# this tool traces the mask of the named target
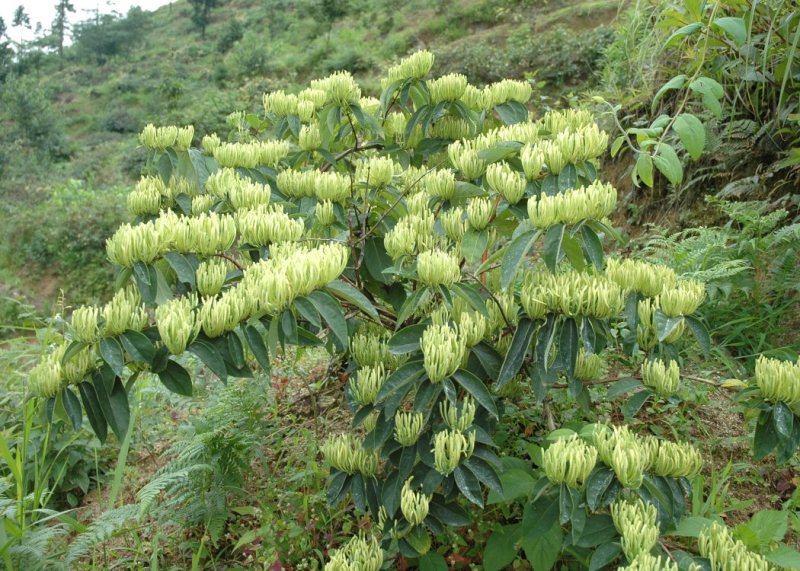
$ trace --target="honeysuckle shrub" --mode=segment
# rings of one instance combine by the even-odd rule
[[[704,299],[704,286],[659,266],[610,255],[617,234],[608,218],[615,208],[617,192],[597,174],[608,139],[584,110],[550,112],[535,120],[528,108],[531,85],[509,79],[478,89],[457,73],[426,80],[434,57],[421,51],[390,69],[379,98],[365,97],[350,73],[337,72],[296,94],[273,92],[263,96],[264,113],[234,115],[232,137],[204,136],[196,149],[193,127],[146,127],[139,138],[149,152],[147,173],[127,198],[135,222],[122,225],[107,243],[108,258],[118,267],[118,291],[108,304],[75,309],[67,337],[30,374],[31,387],[53,413],[80,426],[84,413],[101,441],[112,431],[120,438],[129,428],[127,391],[142,373],[155,374],[170,391],[191,396],[193,380],[178,358],[191,352],[221,379],[252,376],[254,366],[269,370],[271,356],[289,347],[323,346],[350,371],[345,397],[353,412],[353,430],[327,439],[321,450],[331,468],[327,497],[333,503],[348,499],[374,519],[373,538],[358,537],[330,558],[328,569],[378,569],[393,553],[443,564],[430,550],[433,536],[472,521],[465,502],[483,507],[486,491],[512,501],[493,435],[513,386],[529,382],[539,403],[553,390],[564,390],[586,411],[592,410],[592,385],[607,382],[606,355],[621,350],[641,371],[615,387],[616,394],[632,393],[623,409],[631,416],[649,399],[673,398],[681,382],[679,364],[690,330],[705,347],[709,337],[693,314]],[[540,455],[534,486],[525,493],[523,521],[502,532],[521,544],[536,568],[550,567],[564,549],[589,562],[592,550],[605,543],[601,556],[647,569],[660,533],[676,527],[686,509],[687,479],[701,469],[702,459],[691,445],[638,437],[627,429],[596,425],[556,441]]]

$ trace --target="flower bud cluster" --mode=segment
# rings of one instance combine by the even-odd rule
[[[96,369],[97,356],[95,346],[91,345],[82,349],[72,356],[65,362],[62,361],[69,345],[63,343],[57,350],[52,353],[51,358],[61,364],[61,376],[63,380],[63,384],[78,384],[91,372]]]
[[[385,188],[392,180],[395,173],[395,166],[394,162],[391,158],[375,156],[359,161],[356,166],[355,178],[356,182],[365,184],[370,188]]]
[[[715,571],[769,571],[773,568],[767,560],[759,554],[749,550],[746,544],[734,538],[726,526],[715,522],[701,530],[698,539],[698,548],[701,555],[710,561],[710,568]]]
[[[315,170],[299,171],[290,169],[279,172],[277,176],[278,191],[290,198],[298,198],[314,196],[316,189],[319,172]]]
[[[575,224],[583,220],[601,220],[611,214],[616,206],[617,192],[609,183],[594,182],[587,187],[582,187],[554,195],[543,194],[529,198],[527,205],[529,218],[535,227],[546,228],[559,223],[566,224]]]
[[[411,484],[413,476],[405,482],[401,492],[401,511],[405,519],[413,526],[422,524],[426,518],[428,514],[431,497],[421,492],[412,491]]]
[[[389,351],[388,340],[390,336],[389,332],[381,328],[376,327],[374,328],[365,328],[355,333],[350,339],[350,353],[358,364],[362,367],[367,367],[382,364],[388,364],[393,362],[393,357]]]
[[[424,330],[420,344],[423,354],[423,362],[427,375],[431,382],[438,383],[450,376],[459,368],[463,359],[466,349],[465,343],[457,333],[447,325],[430,325]]]
[[[71,318],[71,330],[73,340],[84,343],[96,343],[100,338],[99,319],[102,311],[97,306],[87,305],[78,308],[73,311]]]
[[[703,465],[702,455],[695,447],[688,443],[677,443],[661,440],[651,437],[643,440],[650,456],[649,469],[658,476],[674,478],[692,478],[702,469]]]
[[[212,258],[200,263],[196,272],[196,279],[197,291],[204,296],[214,296],[221,291],[226,279],[229,268],[229,264],[224,258]]]
[[[488,323],[486,318],[480,313],[476,311],[463,311],[458,317],[456,321],[458,332],[465,345],[469,348],[473,347],[479,343],[486,336],[488,328]]]
[[[325,459],[332,468],[350,474],[359,473],[365,476],[373,476],[378,473],[379,461],[378,452],[364,449],[362,442],[350,434],[341,434],[329,438],[320,448]]]
[[[433,246],[435,220],[432,212],[428,211],[417,215],[410,215],[402,217],[392,229],[384,237],[384,245],[390,257],[395,260],[403,256],[412,254],[416,250],[423,251]]]
[[[236,219],[232,216],[210,212],[201,214],[195,217],[177,216],[172,213],[165,213],[156,221],[158,233],[164,245],[164,250],[172,249],[184,253],[194,253],[206,256],[210,256],[230,249],[236,238]]]
[[[466,222],[464,218],[464,211],[459,207],[455,207],[440,214],[439,221],[447,237],[456,244],[460,243],[466,231]]]
[[[361,96],[361,91],[351,74],[346,71],[338,71],[322,79],[312,80],[310,83],[311,88],[315,90],[320,90],[326,93],[326,102],[332,102],[341,107],[345,107],[350,104],[358,102]]]
[[[465,432],[472,426],[476,411],[476,407],[472,396],[468,396],[461,402],[460,406],[453,405],[446,399],[439,403],[439,412],[446,425],[450,428],[461,432]]]
[[[439,285],[450,286],[459,281],[461,277],[461,271],[458,258],[450,253],[439,250],[430,250],[419,254],[417,261],[417,269],[420,282],[426,285],[433,286]]]
[[[755,366],[755,380],[764,398],[771,401],[782,401],[790,405],[800,404],[800,360],[794,363],[766,357],[762,355],[757,358]]]
[[[474,133],[474,129],[473,125],[464,119],[459,117],[449,116],[445,116],[438,120],[430,127],[429,134],[430,138],[456,140],[471,137]]]
[[[181,128],[175,126],[157,127],[152,124],[147,124],[139,136],[139,140],[142,145],[148,148],[161,151],[174,146],[176,149],[184,151],[190,147],[194,134],[194,127],[192,126]]]
[[[106,337],[117,335],[127,330],[140,331],[147,325],[148,317],[145,307],[142,305],[138,290],[133,285],[116,292],[112,298],[102,309],[101,314],[104,321],[101,331],[101,336]]]
[[[519,202],[525,194],[527,187],[527,182],[525,178],[516,171],[506,162],[491,163],[487,168],[486,175],[486,179],[490,187],[499,194],[510,204],[515,204]]]
[[[424,417],[422,413],[401,411],[396,413],[395,418],[395,427],[394,438],[400,445],[405,447],[412,446],[416,444],[424,428]]]
[[[319,125],[315,123],[307,125],[303,125],[300,130],[298,138],[298,144],[301,149],[308,152],[318,150],[322,144],[322,140]]]
[[[651,503],[646,504],[638,497],[635,501],[619,499],[611,505],[610,510],[615,527],[622,537],[621,541],[623,552],[628,561],[633,561],[641,554],[648,554],[658,542],[660,533],[658,524],[656,507]]]
[[[605,319],[618,315],[624,307],[624,298],[618,285],[602,276],[570,271],[556,274],[545,272],[528,273],[519,298],[530,319],[541,319],[551,312],[557,312],[571,317],[580,316],[588,316]]]
[[[676,317],[685,315],[689,315],[695,312],[705,299],[705,285],[701,282],[694,280],[679,280],[673,287],[664,287],[658,299],[659,306],[664,314],[668,317]]]
[[[137,216],[141,216],[157,214],[161,209],[162,196],[167,196],[170,194],[168,189],[160,177],[148,177],[141,178],[134,190],[128,194],[127,201],[128,211]]]
[[[201,325],[197,312],[195,311],[196,299],[189,297],[184,297],[177,299],[171,300],[158,306],[155,311],[156,322],[162,342],[174,356],[180,355],[199,333]]]
[[[424,175],[421,182],[424,190],[429,195],[434,196],[442,200],[450,200],[454,197],[456,188],[455,181],[455,176],[451,170],[434,169]]]
[[[648,553],[640,553],[636,558],[631,561],[626,566],[620,567],[618,571],[679,571],[678,565],[666,556],[654,556]],[[690,564],[688,571],[700,571],[701,568],[695,564]]]
[[[520,158],[524,173],[528,180],[536,180],[542,172],[545,162],[545,157],[541,150],[535,145],[527,144],[520,150]]]
[[[517,80],[505,79],[498,82],[491,84],[487,87],[491,96],[491,102],[493,107],[512,101],[525,105],[530,98],[532,93],[532,88],[529,82]]]
[[[434,467],[442,476],[447,476],[453,472],[458,466],[462,458],[467,459],[471,456],[474,450],[475,440],[475,432],[471,431],[466,436],[461,431],[449,429],[438,432],[434,437],[434,447],[432,451],[434,454]]]
[[[240,167],[252,169],[258,165],[261,153],[260,145],[253,143],[221,143],[214,151],[214,157],[220,167],[236,168]]]
[[[435,104],[446,101],[456,101],[460,99],[464,93],[467,85],[467,79],[465,75],[453,73],[428,81],[427,85],[431,98],[431,104]]]
[[[653,299],[644,299],[639,301],[637,308],[638,313],[637,334],[637,342],[642,349],[649,350],[656,346],[659,342],[656,318],[656,311],[659,309],[658,304],[658,298]],[[675,328],[663,341],[668,344],[676,342],[683,334],[685,330],[685,323],[682,319]]]
[[[467,220],[471,228],[477,231],[481,231],[488,226],[495,214],[494,204],[489,198],[475,197],[468,200],[466,209],[467,215]]]
[[[353,536],[346,545],[335,550],[331,554],[330,559],[324,568],[324,571],[380,571],[383,565],[384,557],[380,545],[376,539],[372,538],[368,541],[359,536]]]
[[[302,237],[304,230],[304,223],[302,219],[293,219],[279,207],[262,205],[258,207],[237,213],[236,219],[242,242],[254,246],[264,246],[272,243],[289,242],[298,240]]]
[[[363,406],[373,404],[379,391],[388,376],[383,364],[379,364],[374,366],[366,366],[359,369],[355,376],[351,376],[349,381],[350,391],[356,404]]]
[[[274,115],[278,117],[286,117],[290,115],[296,115],[298,110],[298,99],[297,95],[291,94],[287,94],[282,90],[269,93],[265,93],[262,100],[266,115]]]
[[[597,458],[597,450],[583,441],[578,436],[574,434],[566,438],[559,438],[544,451],[542,457],[542,466],[548,479],[555,484],[565,484],[570,487],[575,488],[582,486],[595,466]]]
[[[591,381],[599,379],[605,375],[607,370],[607,365],[605,361],[600,355],[592,353],[593,354],[586,353],[583,349],[579,349],[577,358],[574,375],[577,380],[584,382]]]
[[[657,297],[664,289],[673,287],[677,282],[677,276],[671,268],[642,261],[631,259],[620,260],[616,258],[609,258],[606,262],[605,276],[619,284],[622,288],[640,293],[648,297]]]
[[[467,180],[472,180],[477,179],[485,172],[487,165],[485,161],[478,156],[479,151],[483,149],[483,145],[479,144],[480,136],[476,139],[456,141],[448,146],[447,152],[452,166],[461,172]]]
[[[611,428],[605,425],[599,425],[594,432],[594,443],[600,458],[605,464],[613,469],[618,479],[623,486],[634,489],[639,488],[643,480],[644,473],[651,461],[647,449],[637,436],[624,427],[615,427]]]
[[[307,88],[297,93],[298,100],[298,104],[305,103],[311,103],[315,110],[322,109],[327,101],[328,96],[324,90],[311,88]]]
[[[151,221],[143,224],[133,225],[127,223],[120,226],[111,238],[106,240],[106,251],[109,258],[113,263],[126,267],[132,267],[137,262],[151,263],[166,251],[169,245],[158,230],[154,222]]]
[[[393,82],[402,80],[415,79],[423,79],[430,71],[434,62],[434,54],[427,50],[422,50],[402,59],[398,64],[390,68],[387,73],[387,78],[381,83],[384,89]]]
[[[212,156],[221,143],[221,141],[218,135],[214,133],[215,134],[205,135],[200,143],[205,154]]]
[[[480,89],[468,83],[460,99],[460,100],[467,108],[478,113],[491,110],[493,106],[492,96],[491,92],[488,88]]]
[[[519,142],[524,144],[523,150],[526,148],[536,148],[532,144],[541,141],[544,133],[544,128],[541,121],[527,121],[504,126],[497,129],[497,133],[499,141],[512,141]]]
[[[570,108],[562,111],[554,111],[546,113],[542,120],[543,127],[548,133],[553,134],[569,130],[577,130],[583,127],[594,124],[594,118],[591,112],[585,109]]]
[[[80,382],[92,371],[96,368],[96,354],[94,346],[85,347],[69,359],[66,363],[62,363],[68,345],[64,344],[58,347],[52,352],[43,357],[39,363],[30,370],[29,381],[32,393],[36,396],[43,398],[50,398],[54,397],[69,384],[76,384]]]
[[[513,293],[509,291],[507,292],[495,292],[494,297],[487,300],[487,310],[490,316],[487,328],[487,336],[507,327],[506,319],[512,325],[518,324],[518,308]]]
[[[350,178],[345,175],[333,172],[320,172],[316,177],[314,187],[314,195],[319,200],[327,200],[343,204],[350,197],[351,191],[351,183]]]
[[[675,393],[679,387],[680,377],[680,371],[676,361],[671,360],[667,366],[662,359],[653,359],[644,362],[641,367],[642,381],[644,385],[655,390],[657,394],[663,397],[667,397]]]

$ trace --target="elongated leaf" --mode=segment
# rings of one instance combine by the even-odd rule
[[[425,369],[421,360],[406,363],[399,368],[389,376],[381,387],[376,397],[376,402],[381,402],[395,392],[415,381],[423,374]]]
[[[501,262],[501,280],[500,284],[502,289],[506,289],[512,284],[523,261],[533,245],[540,235],[538,231],[531,230],[523,233],[516,237],[508,246]]]
[[[193,388],[190,374],[179,364],[172,360],[168,360],[166,368],[158,373],[159,378],[166,388],[175,393],[184,396],[192,396]]]
[[[519,524],[501,526],[497,525],[486,543],[483,555],[483,569],[486,571],[499,571],[506,568],[515,560],[517,555],[516,546],[521,536],[521,530]]]
[[[499,419],[498,412],[494,398],[481,380],[470,372],[463,369],[458,369],[452,376],[469,394],[473,396],[475,400],[495,418]]]
[[[557,562],[564,543],[563,533],[560,525],[556,522],[544,533],[540,535],[535,539],[531,539],[523,531],[523,535],[521,544],[524,550],[526,557],[536,571],[550,571]]]
[[[672,146],[662,142],[656,149],[656,153],[653,157],[653,161],[657,169],[668,179],[670,183],[676,186],[682,182],[683,178],[683,168],[680,160],[676,152]]]
[[[155,356],[155,347],[150,339],[140,332],[129,330],[118,336],[124,348],[135,361],[148,364],[152,363]]]
[[[558,180],[558,186],[560,193],[577,187],[578,179],[577,170],[573,164],[566,164],[559,173],[557,178]]]
[[[537,324],[533,321],[527,318],[522,318],[520,321],[512,339],[511,344],[500,371],[496,385],[496,389],[500,389],[512,379],[518,373],[521,368],[527,353],[530,347],[533,336],[536,330]]]
[[[196,271],[198,267],[197,260],[192,257],[188,257],[176,252],[168,252],[163,255],[173,270],[174,270],[179,281],[188,284],[194,290],[196,290]]]
[[[719,28],[725,32],[728,36],[732,38],[736,46],[739,47],[743,46],[747,40],[747,31],[745,22],[742,17],[717,17],[712,22],[714,26]]]
[[[463,466],[457,466],[453,473],[457,487],[468,500],[482,508],[484,505],[482,492],[479,481],[472,472],[468,470]]]
[[[528,120],[528,111],[525,106],[515,101],[510,101],[496,106],[494,110],[499,116],[502,122],[507,125],[523,122]]]
[[[117,338],[110,337],[101,339],[99,344],[99,348],[101,356],[104,360],[118,376],[123,376],[125,369],[125,365],[123,348]]]
[[[565,226],[562,224],[556,224],[548,229],[545,235],[544,241],[543,258],[547,267],[551,272],[555,272],[560,255],[561,250],[561,246],[565,231]]]
[[[73,391],[69,387],[65,387],[62,392],[62,399],[64,408],[74,429],[76,430],[81,429],[83,414],[80,401]]]
[[[306,320],[313,326],[317,328],[322,328],[322,323],[321,318],[319,313],[312,302],[307,298],[301,297],[294,300],[293,304],[299,313],[300,317]]]
[[[459,297],[468,303],[469,306],[480,313],[489,320],[490,316],[485,302],[478,291],[473,286],[460,283],[456,283],[451,286],[452,291]]]
[[[602,270],[604,263],[604,255],[601,241],[597,234],[593,229],[586,225],[584,225],[580,229],[584,251],[586,252],[587,258],[598,270]]]
[[[194,354],[215,374],[224,382],[226,381],[228,376],[227,369],[222,356],[216,348],[212,344],[202,340],[196,340],[186,349]]]
[[[554,525],[558,525],[559,511],[559,496],[543,495],[535,500],[531,500],[526,503],[523,512],[523,539],[529,541],[535,541],[546,535]]]
[[[630,398],[622,408],[622,411],[626,418],[633,418],[652,394],[649,390],[642,390],[637,392],[632,396]]]
[[[706,136],[705,129],[703,125],[697,117],[691,114],[684,113],[677,116],[672,127],[678,135],[682,143],[691,157],[696,160],[700,157],[705,146]]]
[[[82,401],[89,421],[95,434],[102,443],[107,439],[107,423],[99,404],[98,399],[93,383],[87,381],[81,382],[78,386]]]
[[[270,372],[270,362],[268,349],[261,334],[255,326],[251,325],[244,325],[243,331],[252,352],[259,364],[266,372]]]
[[[307,297],[314,305],[329,326],[334,336],[338,350],[343,351],[349,346],[349,339],[347,323],[341,306],[331,295],[321,291],[315,291]]]
[[[424,331],[429,325],[422,323],[418,323],[402,329],[395,334],[388,342],[389,349],[392,354],[403,354],[412,352],[420,349],[420,341]]]
[[[686,75],[681,74],[671,79],[659,89],[653,99],[652,106],[652,112],[655,113],[656,105],[659,99],[666,93],[671,90],[680,89],[685,86],[688,79]]]
[[[580,341],[576,321],[573,319],[567,319],[562,323],[559,345],[559,355],[562,356],[566,374],[570,380],[574,379],[576,363],[580,346]]]
[[[691,316],[685,316],[684,319],[689,326],[705,356],[709,355],[711,347],[711,339],[707,329],[699,320]]]
[[[503,486],[497,472],[493,466],[487,462],[473,455],[463,463],[476,477],[483,485],[498,494],[503,492]]]
[[[429,552],[419,558],[418,562],[420,571],[448,571],[449,568],[445,559],[441,554],[434,552]]]
[[[325,290],[337,297],[354,305],[374,320],[380,321],[379,315],[375,307],[366,296],[357,289],[349,284],[340,280],[336,280],[326,285]]]
[[[97,397],[97,401],[105,419],[108,424],[120,440],[124,438],[128,428],[130,416],[127,394],[123,385],[119,378],[115,379],[112,390],[108,393],[106,385],[99,374],[95,378],[94,387]]]

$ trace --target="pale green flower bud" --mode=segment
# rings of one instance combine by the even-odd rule
[[[510,101],[514,101],[524,105],[528,102],[532,93],[532,88],[529,82],[509,79],[505,79],[499,82],[495,83],[488,86],[491,96],[493,107]]]
[[[334,469],[351,474],[356,471],[358,458],[357,451],[361,449],[361,443],[353,436],[349,434],[339,434],[341,435],[332,436],[319,448],[328,464]]]
[[[286,196],[294,198],[299,198],[313,196],[316,189],[316,184],[318,175],[318,171],[313,170],[309,171],[284,170],[279,173],[276,180],[277,180],[278,189]]]
[[[197,291],[204,296],[214,296],[221,291],[226,279],[228,268],[228,262],[221,258],[212,258],[199,264],[196,274]]]
[[[417,79],[422,79],[428,74],[434,63],[434,56],[430,51],[424,50],[415,53],[401,60],[400,63],[392,67],[388,71],[388,76],[385,81],[386,84],[381,86],[385,89],[390,84],[398,80]]]
[[[309,102],[313,103],[315,110],[321,109],[325,104],[327,100],[327,93],[323,90],[319,89],[307,88],[297,94],[298,102]]]
[[[551,111],[545,114],[543,118],[543,123],[546,130],[552,134],[567,130],[576,130],[594,123],[594,119],[590,111],[583,109],[576,109],[572,108],[561,111]]]
[[[190,297],[183,297],[178,299],[171,300],[158,306],[155,311],[157,327],[162,341],[172,354],[177,356],[184,352],[186,348],[198,335],[201,326],[194,308],[196,300]]]
[[[665,289],[675,287],[678,281],[677,276],[673,270],[665,266],[653,264],[647,262],[630,259],[621,260],[613,258],[609,258],[606,263],[605,275],[626,289],[638,292],[648,297],[657,297]]]
[[[486,166],[486,162],[479,158],[477,150],[466,147],[462,141],[456,141],[448,146],[448,155],[453,166],[464,174],[465,178],[472,180],[479,178],[485,172]]]
[[[205,256],[210,256],[230,249],[236,238],[236,223],[234,217],[210,212],[191,218],[184,218],[185,228],[180,245],[176,236],[175,248],[181,251],[189,251]],[[187,245],[192,245],[188,250],[184,249]]]
[[[226,199],[230,188],[240,185],[242,180],[234,168],[221,168],[214,172],[207,178],[204,189],[206,193],[220,199]]]
[[[244,294],[237,287],[217,298],[206,298],[199,311],[199,320],[206,335],[212,338],[218,337],[232,330],[242,321],[248,318],[252,306]]]
[[[537,146],[531,144],[527,144],[520,150],[520,157],[524,172],[528,180],[536,180],[541,174],[545,159],[544,156]]]
[[[29,382],[32,393],[36,396],[43,398],[50,398],[54,397],[68,384],[62,381],[62,373],[60,359],[52,354],[46,356],[35,366],[31,370],[29,374]]]
[[[486,228],[491,221],[494,215],[494,204],[490,199],[477,197],[468,200],[466,212],[469,225],[476,231],[480,231]]]
[[[466,231],[466,222],[464,219],[464,212],[459,206],[446,211],[439,216],[439,220],[445,233],[449,239],[456,243],[460,243]]]
[[[382,363],[377,365],[369,367],[363,367],[359,369],[354,377],[351,376],[349,381],[351,393],[355,402],[360,406],[373,404],[380,389],[387,378],[387,373]]]
[[[362,426],[367,433],[372,432],[375,428],[377,424],[377,420],[380,414],[380,410],[373,410],[370,414],[366,416],[362,423]]]
[[[176,139],[178,135],[178,129],[176,126],[156,127],[152,124],[147,124],[138,138],[141,144],[148,148],[162,151],[175,145]]]
[[[278,117],[284,117],[297,114],[298,98],[295,94],[287,94],[282,91],[277,91],[263,95],[263,104],[266,115],[272,114]]]
[[[380,100],[376,98],[371,96],[361,97],[359,101],[359,105],[362,111],[366,114],[377,118],[377,116],[381,108]]]
[[[579,141],[579,146],[575,157],[578,162],[584,161],[596,158],[603,154],[608,145],[608,134],[600,130],[596,124],[590,124],[575,131]]]
[[[675,443],[667,441],[658,441],[657,450],[651,450],[651,468],[657,476],[676,478],[691,478],[700,472],[703,466],[703,461],[700,452],[689,443]]]
[[[399,143],[402,143],[407,123],[407,118],[402,112],[391,112],[386,118],[383,124],[386,141],[393,140]]]
[[[383,188],[389,184],[394,176],[395,167],[394,162],[391,158],[385,157],[372,157],[359,161],[356,166],[355,181],[366,184],[369,188]]]
[[[351,182],[349,177],[333,172],[324,172],[315,176],[315,195],[318,200],[328,200],[342,204],[350,197],[351,191]]]
[[[459,117],[449,116],[445,116],[438,120],[430,127],[429,136],[436,139],[448,139],[453,140],[469,138],[473,135],[474,129],[473,125],[464,119]]]
[[[606,362],[600,355],[594,354],[588,354],[582,349],[579,350],[575,369],[575,378],[583,382],[591,381],[601,378],[606,372]]]
[[[545,318],[549,310],[547,301],[550,297],[544,286],[536,285],[532,284],[524,286],[520,294],[520,299],[522,306],[526,313],[531,319],[536,320]]]
[[[734,538],[726,526],[715,522],[702,529],[698,537],[698,549],[701,555],[710,561],[710,568],[715,571],[769,571],[773,568],[764,557],[748,549],[746,544]]]
[[[600,458],[604,463],[613,469],[618,479],[623,486],[634,489],[638,488],[642,484],[644,472],[650,463],[650,457],[646,448],[640,440],[624,426],[611,428],[604,425],[599,425],[594,432],[594,444]]]
[[[675,317],[685,315],[689,315],[695,312],[705,298],[705,285],[701,282],[693,280],[680,280],[672,287],[665,287],[660,293],[658,303],[663,313],[668,317]]]
[[[363,538],[355,535],[345,546],[337,549],[331,553],[329,562],[325,566],[324,571],[380,571],[383,565],[383,553],[377,540],[373,537],[368,541]]]
[[[184,151],[188,150],[191,146],[194,136],[194,126],[190,126],[179,128],[178,127],[176,139],[175,148],[180,151]]]
[[[108,337],[120,334],[127,330],[139,331],[144,328],[148,321],[147,312],[141,302],[139,294],[135,287],[131,286],[116,292],[111,301],[102,308],[102,315],[104,319],[104,324],[101,331],[101,336]]]
[[[678,565],[667,557],[659,556],[654,556],[648,553],[641,553],[626,566],[620,567],[618,571],[679,571]],[[687,571],[701,571],[701,568],[695,564],[690,564]]]
[[[422,413],[406,412],[401,411],[395,414],[395,428],[394,437],[397,442],[405,447],[412,446],[416,444],[421,434],[424,427],[424,417]]]
[[[301,149],[308,152],[316,150],[321,147],[322,141],[320,131],[318,124],[312,124],[308,125],[304,125],[301,129],[299,134],[298,143]]]
[[[388,338],[387,331],[375,332],[369,330],[365,332],[358,332],[350,338],[350,352],[353,357],[360,366],[366,367],[380,364],[388,360],[390,356],[387,342]]]
[[[645,350],[651,349],[657,345],[659,341],[655,321],[657,304],[647,298],[638,302],[637,342],[640,347]]]
[[[445,430],[437,433],[434,437],[434,447],[432,451],[434,454],[434,467],[442,476],[447,476],[453,472],[459,464],[462,458],[468,458],[469,444],[463,433],[456,430]],[[474,439],[474,431],[472,435]]]
[[[496,293],[494,297],[487,300],[487,309],[490,315],[489,325],[487,329],[487,335],[491,334],[505,328],[507,319],[511,325],[516,325],[518,321],[518,308],[515,302],[513,292]]]
[[[260,162],[261,148],[260,143],[222,143],[214,150],[214,157],[221,167],[236,168],[241,167],[251,169],[255,168]]]
[[[200,195],[192,198],[192,214],[196,216],[201,214],[206,213],[213,207],[217,200],[214,196],[210,195]]]
[[[675,393],[678,389],[680,378],[680,373],[678,365],[676,361],[670,361],[668,366],[661,359],[653,359],[642,364],[641,371],[643,384],[654,389],[661,397],[667,397]]]
[[[68,346],[65,344],[58,347],[49,357],[61,364],[61,376],[63,385],[80,383],[88,374],[96,369],[97,354],[94,346],[85,347],[75,354],[65,363],[62,362]]]
[[[72,336],[75,341],[86,343],[96,343],[100,338],[100,332],[99,325],[100,309],[95,306],[81,306],[72,313],[71,326]]]
[[[326,227],[332,225],[336,220],[334,205],[331,201],[323,201],[317,203],[315,207],[315,218],[319,224]]]
[[[489,184],[493,190],[503,196],[509,204],[515,204],[520,201],[525,194],[527,187],[527,183],[525,178],[512,169],[505,161],[491,164],[487,167],[486,178]]]
[[[794,363],[766,357],[762,355],[757,358],[755,366],[755,379],[763,397],[770,401],[781,401],[791,406],[800,403],[800,361]]]
[[[529,148],[532,144],[540,141],[543,128],[540,122],[532,122],[528,121],[504,126],[497,130],[498,137],[500,141],[514,141],[522,143]]]
[[[423,354],[424,367],[431,382],[437,383],[452,375],[460,366],[466,349],[464,343],[456,333],[446,325],[438,326],[432,325],[427,327],[423,333],[421,341],[421,347]]]
[[[131,267],[137,262],[151,263],[165,252],[167,246],[152,221],[134,226],[127,224],[120,226],[113,236],[106,241],[106,249],[108,257],[113,263],[126,267]]]
[[[221,142],[220,137],[216,134],[211,134],[203,137],[201,145],[205,154],[213,156],[216,149],[220,146]]]
[[[527,274],[521,293],[521,299],[527,311],[532,318],[541,318],[544,314],[541,303],[547,308],[547,312],[556,312],[571,316],[590,316],[605,319],[618,315],[625,306],[621,288],[613,282],[602,277],[578,272],[570,271],[557,274],[542,272]]]
[[[401,511],[405,519],[413,526],[422,524],[426,518],[428,514],[431,497],[421,492],[414,492],[411,487],[412,477],[405,482],[401,492]]]
[[[457,431],[464,432],[472,426],[476,411],[476,407],[473,398],[467,395],[462,402],[460,407],[451,405],[450,401],[446,399],[439,404],[439,410],[442,418],[447,426],[452,429]]]
[[[450,200],[454,197],[456,188],[454,174],[449,170],[441,170],[435,169],[426,174],[422,180],[423,186],[426,192],[443,200]]]
[[[467,84],[467,79],[464,75],[458,74],[450,74],[428,81],[427,85],[431,98],[431,104],[436,104],[445,101],[456,101],[461,98],[465,91]]]
[[[485,111],[487,111],[493,107],[492,97],[489,89],[480,89],[472,85],[468,84],[465,88],[464,92],[461,97],[461,101],[471,110],[479,113]]]
[[[414,194],[406,199],[406,205],[409,216],[425,216],[432,213],[428,206],[432,197],[426,192],[419,192]]]
[[[575,489],[581,487],[594,468],[597,458],[597,451],[575,435],[568,438],[561,438],[552,444],[543,452],[542,461],[542,466],[548,479],[555,484],[564,484]]]
[[[430,250],[420,254],[417,260],[417,270],[419,279],[423,284],[431,286],[440,285],[449,286],[461,280],[461,272],[458,258],[446,252],[439,250]]]
[[[616,190],[609,184],[596,182],[587,187],[582,187],[554,195],[546,195],[534,196],[529,199],[527,205],[529,218],[534,225],[539,228],[546,228],[556,223],[575,224],[585,219],[601,220],[611,214],[616,205]]]
[[[547,167],[548,173],[555,175],[559,174],[568,163],[569,157],[563,155],[563,145],[556,141],[550,140],[546,140],[538,144],[537,147],[544,157],[544,163]]]
[[[237,184],[230,187],[228,193],[231,204],[236,210],[254,208],[259,206],[269,204],[271,196],[271,190],[269,186],[245,180],[240,180]]]
[[[271,243],[294,241],[301,239],[304,230],[304,224],[302,220],[294,220],[287,215],[282,210],[267,206],[260,206],[254,209],[238,212],[236,218],[242,242],[255,246],[264,246]]]
[[[648,554],[657,543],[660,534],[658,524],[656,507],[650,503],[646,504],[638,497],[635,501],[619,499],[612,504],[610,510],[615,527],[622,536],[622,546],[626,559],[633,561],[641,554]]]
[[[287,157],[291,149],[289,142],[284,140],[271,140],[258,143],[256,147],[257,159],[258,164],[269,166],[276,169],[280,161]]]
[[[315,109],[315,104],[311,101],[298,101],[297,106],[297,114],[302,123],[310,123],[314,118]]]
[[[159,177],[143,177],[139,182],[134,190],[128,195],[127,200],[128,211],[137,216],[156,214],[160,211],[162,195],[169,195],[167,187]]]
[[[482,314],[475,312],[462,312],[457,321],[457,326],[459,334],[467,347],[470,348],[481,342],[487,332],[488,324],[486,319]]]
[[[313,80],[310,83],[312,89],[325,91],[326,95],[326,101],[331,101],[341,107],[358,102],[361,96],[361,91],[350,73],[346,71],[338,71],[323,79]]]

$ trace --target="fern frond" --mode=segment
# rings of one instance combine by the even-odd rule
[[[125,526],[138,519],[139,509],[137,505],[132,504],[109,510],[104,512],[82,533],[71,542],[66,557],[66,563],[71,564],[88,555],[95,546],[107,540],[121,531]]]

